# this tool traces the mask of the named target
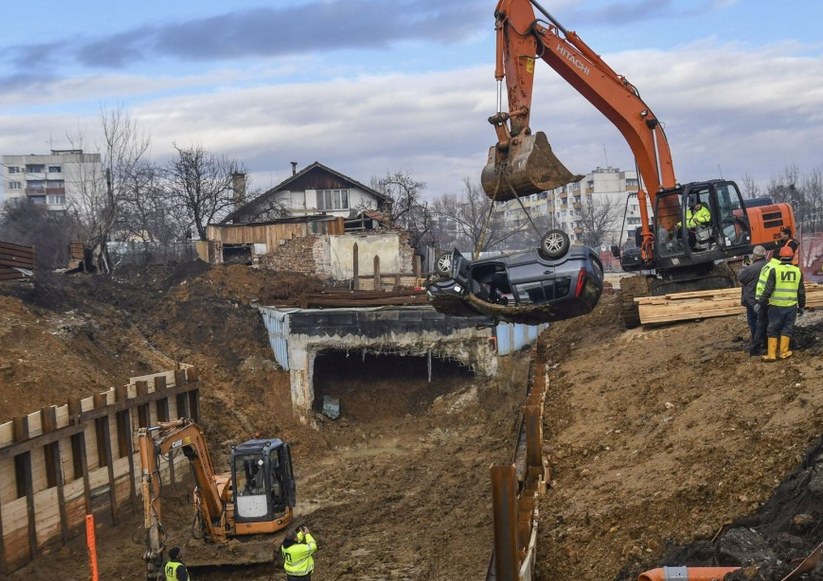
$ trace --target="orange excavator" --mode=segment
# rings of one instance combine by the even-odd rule
[[[661,122],[641,98],[637,89],[623,76],[612,70],[575,32],[567,30],[535,0],[499,0],[495,11],[497,44],[496,75],[498,82],[498,113],[488,119],[496,131],[498,142],[489,151],[488,163],[480,175],[484,191],[494,201],[505,201],[566,185],[582,178],[571,173],[554,155],[544,132],[533,133],[529,126],[536,60],[543,60],[615,125],[627,142],[635,158],[640,184],[636,193],[642,223],[635,236],[635,247],[622,252],[619,246],[611,247],[624,271],[639,273],[621,280],[621,311],[627,328],[641,324],[634,297],[737,286],[735,274],[724,260],[749,254],[755,245],[776,249],[780,227],[789,226],[795,231],[791,205],[772,203],[770,199],[744,200],[735,182],[719,179],[681,184],[676,181],[671,151]],[[503,111],[502,83],[505,78],[509,112]]]
[[[219,475],[214,473],[205,437],[200,427],[190,419],[183,418],[170,422],[161,422],[157,426],[140,428],[137,434],[142,472],[142,492],[144,509],[146,581],[163,581],[165,576],[163,572],[166,531],[162,523],[160,502],[161,480],[160,460],[173,451],[181,451],[189,461],[196,486],[193,493],[195,513],[192,535],[196,542],[185,545],[186,566],[245,565],[275,561],[279,538],[272,535],[286,528],[292,520],[295,501],[295,486],[289,445],[278,439],[252,439],[231,449],[231,473]]]

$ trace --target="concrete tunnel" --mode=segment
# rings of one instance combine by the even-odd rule
[[[375,357],[386,355],[421,358],[415,363],[430,373],[437,373],[443,361],[463,367],[478,375],[495,376],[498,368],[497,356],[509,353],[536,339],[541,327],[501,324],[496,327],[485,317],[467,318],[444,315],[427,306],[403,306],[360,308],[309,309],[278,309],[261,305],[260,309],[276,361],[281,367],[289,372],[292,404],[295,415],[304,423],[308,424],[316,398],[314,375],[318,356],[325,358],[335,352],[344,356]],[[321,360],[320,371],[327,369]]]

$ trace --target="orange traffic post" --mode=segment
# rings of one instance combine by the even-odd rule
[[[663,567],[641,573],[637,581],[719,581],[723,579],[726,574],[737,570],[741,567]]]
[[[99,581],[96,548],[96,543],[94,519],[93,514],[88,514],[85,519],[86,525],[87,546],[89,551],[90,577],[90,581]]]

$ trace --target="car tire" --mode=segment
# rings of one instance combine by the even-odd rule
[[[435,262],[435,269],[438,275],[444,278],[450,278],[452,274],[453,256],[453,252],[444,252],[438,256]]]
[[[570,238],[563,230],[557,229],[553,229],[546,233],[542,238],[538,252],[541,257],[545,259],[557,259],[563,257],[568,251],[571,245]]]

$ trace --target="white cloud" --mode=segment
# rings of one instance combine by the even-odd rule
[[[182,77],[97,76],[45,85],[39,95],[4,95],[0,102],[17,110],[0,117],[0,153],[43,151],[50,136],[60,136],[80,125],[95,128],[101,103],[124,102],[140,125],[151,133],[155,158],[171,155],[173,142],[183,146],[195,143],[245,163],[258,185],[268,187],[291,175],[290,161],[299,161],[299,169],[316,160],[366,184],[373,176],[400,169],[410,170],[415,178],[428,183],[428,195],[459,191],[464,176],[477,180],[495,135],[486,118],[495,112],[496,89],[491,59],[488,66],[434,73],[348,76],[348,70],[336,63],[338,78],[308,82],[290,82],[279,66],[297,67],[275,60],[255,70],[231,68]],[[669,51],[647,50],[608,54],[603,58],[638,87],[642,97],[666,125],[678,178],[685,181],[720,177],[739,179],[746,173],[763,182],[793,161],[806,171],[822,162],[823,145],[823,58],[808,47],[787,43],[755,48],[708,39]],[[539,63],[531,128],[545,131],[558,156],[573,171],[583,173],[606,163],[628,169],[634,166],[627,144],[610,123],[549,68]]]

